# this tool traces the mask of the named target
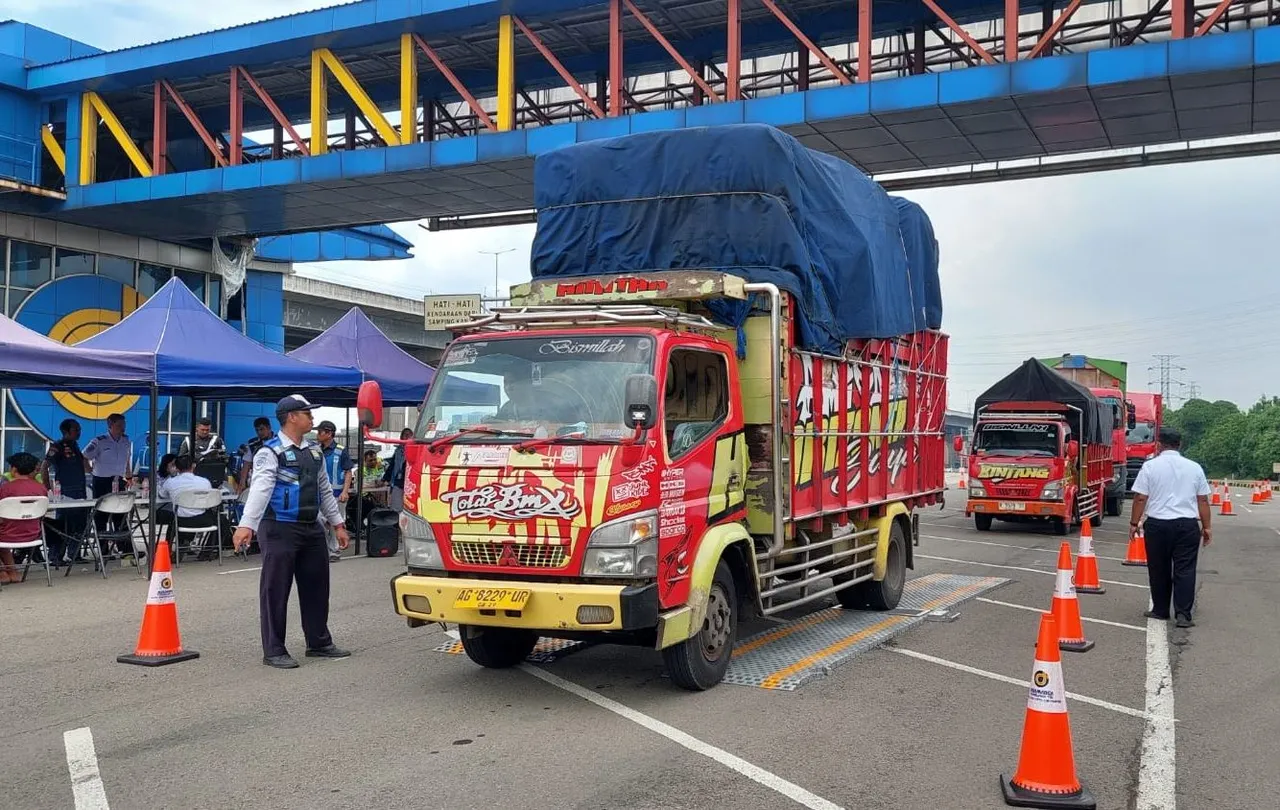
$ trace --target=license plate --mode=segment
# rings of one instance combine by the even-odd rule
[[[1026,504],[1023,502],[1009,502],[1003,501],[998,503],[998,508],[1002,511],[1026,511]]]
[[[464,589],[459,592],[454,603],[455,608],[477,609],[484,610],[523,610],[531,597],[531,591],[523,589],[495,588]]]

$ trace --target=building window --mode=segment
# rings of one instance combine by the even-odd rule
[[[94,273],[95,258],[94,254],[68,250],[59,248],[56,252],[54,270],[55,277],[61,277],[78,274],[90,274]]]
[[[214,313],[223,316],[221,296],[222,298],[222,279],[214,276],[210,276],[208,282],[208,296],[207,305]]]
[[[135,261],[113,256],[101,255],[98,259],[98,274],[118,281],[130,287],[135,285],[134,271],[135,267]]]
[[[27,452],[33,454],[39,459],[44,459],[46,443],[34,430],[11,427],[4,432],[4,458],[7,466],[7,459],[14,454],[20,452]]]
[[[137,289],[142,296],[149,297],[170,280],[173,271],[166,267],[148,264],[139,264]]]
[[[8,293],[8,310],[6,314],[11,318],[17,310],[33,291],[23,289],[11,288]]]
[[[52,258],[52,248],[48,246],[12,240],[11,245],[9,276],[9,286],[34,288],[48,282],[51,278]]]
[[[193,292],[198,299],[205,302],[206,282],[206,274],[189,271],[179,270],[175,272],[179,279]]]

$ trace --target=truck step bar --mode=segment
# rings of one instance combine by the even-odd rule
[[[760,580],[758,584],[763,615],[770,616],[814,601],[871,578],[879,526],[858,530],[851,523],[845,530],[835,533],[829,538],[814,542],[803,529],[797,533],[803,542],[776,552],[770,550],[757,553],[756,557]],[[812,591],[811,586],[837,577],[842,580],[838,583]],[[799,573],[798,577],[789,580],[786,575]],[[847,548],[835,549],[838,544],[849,544]],[[794,559],[783,563],[788,556]]]
[[[1090,488],[1082,491],[1077,498],[1077,508],[1082,521],[1099,515],[1099,500],[1097,490]]]

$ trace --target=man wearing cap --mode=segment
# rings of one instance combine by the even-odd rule
[[[1159,437],[1160,454],[1144,463],[1135,481],[1131,515],[1130,538],[1135,537],[1144,517],[1147,564],[1152,606],[1144,615],[1159,620],[1169,620],[1171,597],[1177,627],[1193,627],[1192,613],[1199,546],[1211,543],[1209,488],[1202,466],[1180,455],[1181,436],[1175,429],[1164,427]]]
[[[303,396],[294,394],[279,401],[276,411],[281,430],[255,454],[249,494],[233,541],[236,551],[251,544],[256,531],[264,560],[260,580],[260,607],[264,664],[278,668],[296,668],[298,664],[285,647],[287,607],[293,580],[297,581],[300,610],[308,657],[343,658],[351,654],[335,646],[327,626],[329,602],[329,572],[324,523],[332,527],[340,549],[346,549],[349,539],[320,448],[304,439],[312,425],[312,406]]]
[[[334,487],[334,495],[340,504],[344,504],[348,501],[354,463],[347,453],[345,448],[337,444],[335,439],[336,427],[332,421],[324,420],[317,426],[317,439],[322,449],[327,476]],[[335,562],[341,559],[336,534],[333,530],[329,528],[327,535],[329,558],[330,562]]]

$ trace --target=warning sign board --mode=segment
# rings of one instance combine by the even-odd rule
[[[481,312],[481,296],[477,294],[447,295],[426,296],[424,300],[425,306],[425,331],[443,331],[449,324],[468,320]]]

